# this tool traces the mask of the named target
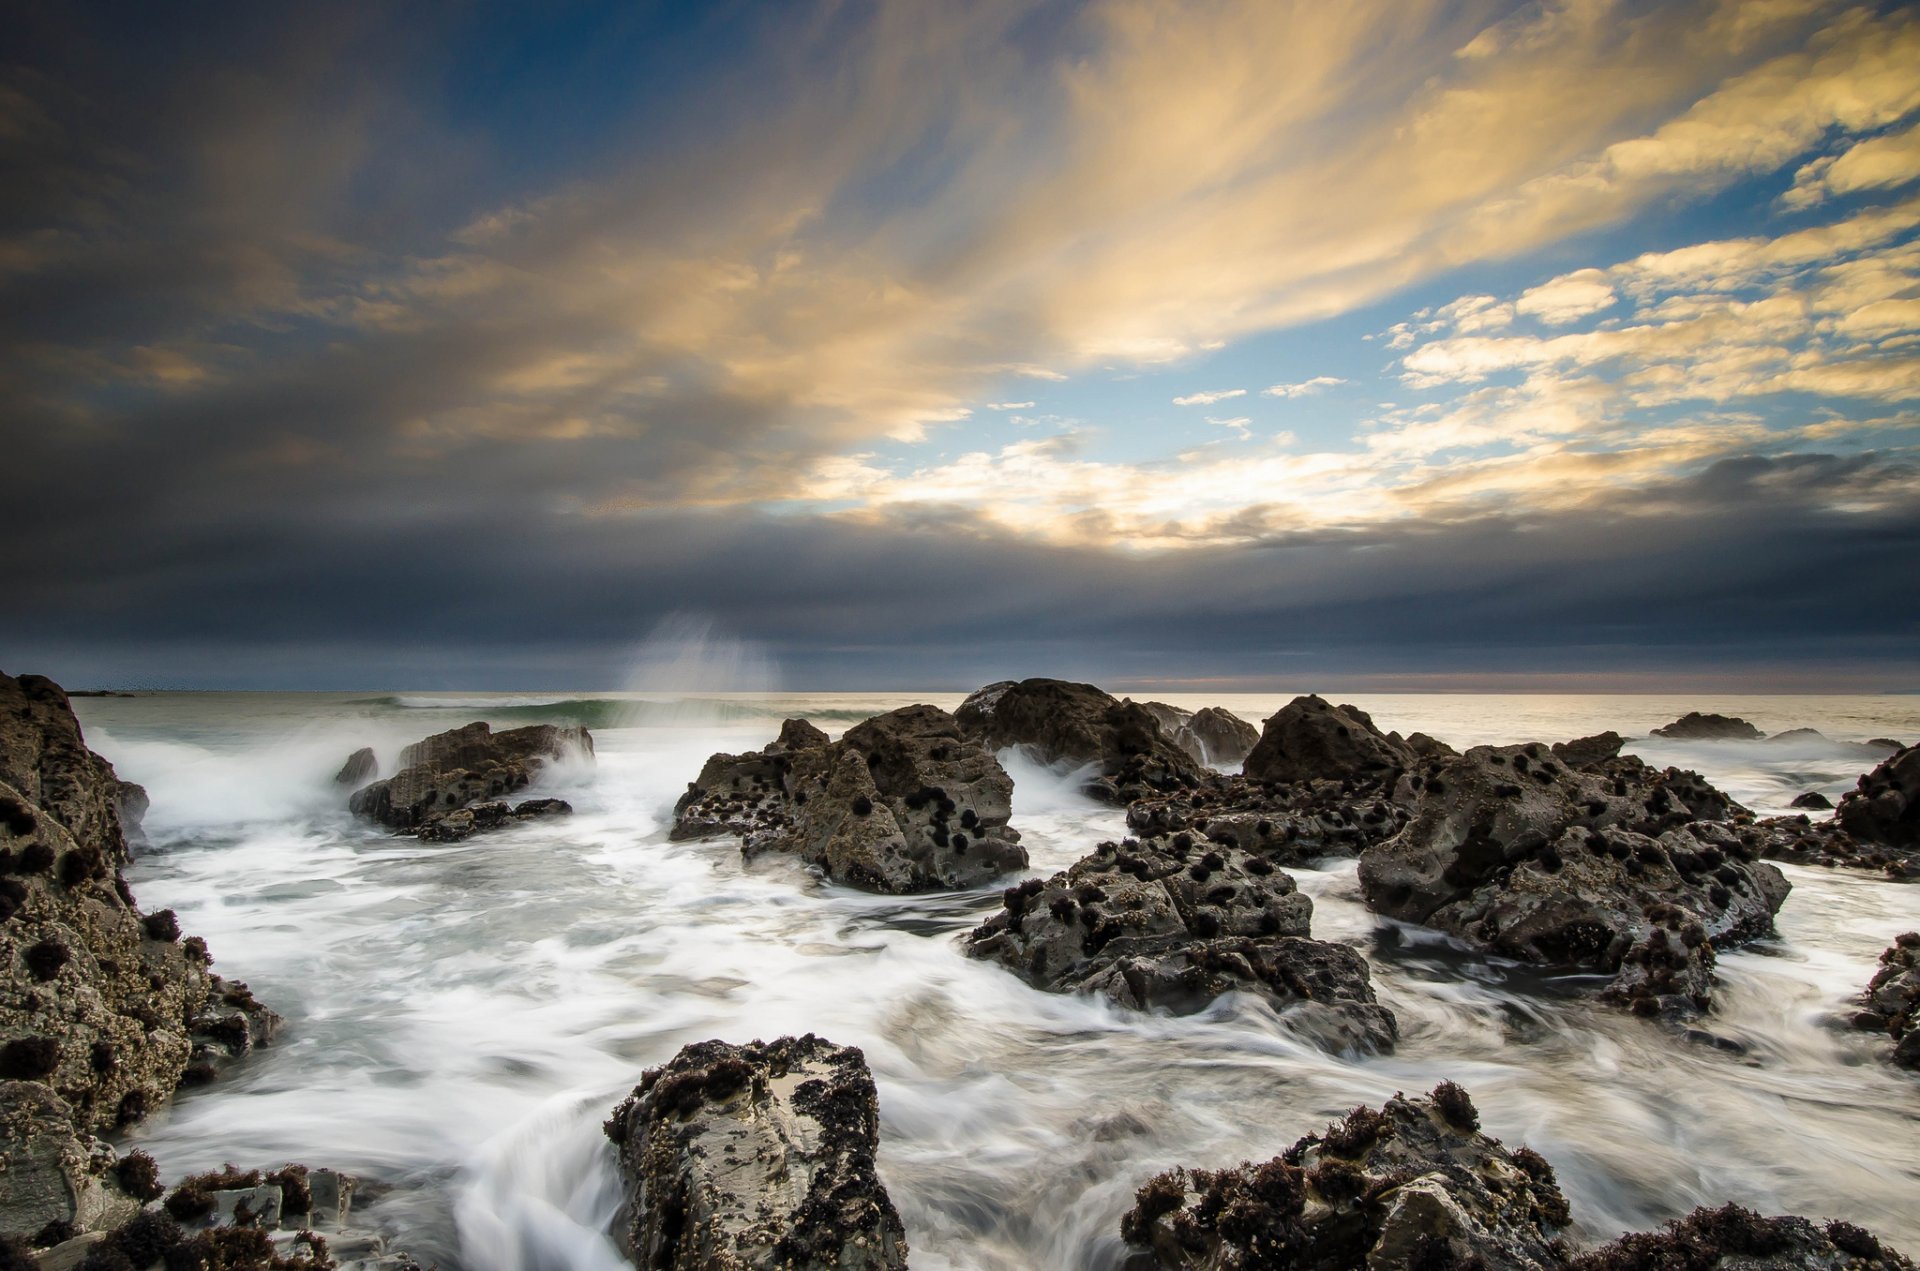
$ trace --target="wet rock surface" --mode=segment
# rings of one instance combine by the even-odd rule
[[[1862,1009],[1851,1019],[1854,1027],[1872,1031],[1883,1031],[1896,1042],[1891,1059],[1901,1067],[1920,1071],[1920,933],[1905,933],[1896,938],[1896,942],[1881,954],[1879,967],[1863,995]]]
[[[1359,877],[1368,906],[1388,916],[1440,928],[1481,949],[1529,962],[1617,973],[1607,993],[1641,1013],[1678,1016],[1706,1008],[1714,943],[1723,947],[1766,935],[1790,887],[1776,868],[1759,862],[1759,834],[1725,820],[1741,810],[1694,773],[1653,769],[1629,756],[1595,768],[1571,769],[1536,743],[1510,747],[1477,747],[1454,759],[1433,761],[1402,778],[1395,797],[1415,810],[1405,830],[1362,853]]]
[[[1370,1271],[1413,1271],[1473,1267],[1502,1271],[1558,1266],[1566,1256],[1557,1232],[1569,1222],[1568,1206],[1545,1159],[1523,1148],[1512,1152],[1479,1131],[1477,1113],[1465,1091],[1447,1082],[1425,1098],[1394,1097],[1378,1110],[1363,1107],[1269,1161],[1216,1171],[1175,1169],[1143,1185],[1120,1230],[1135,1254],[1129,1268],[1366,1268]]]
[[[124,790],[109,764],[89,752],[63,692],[43,677],[0,677],[0,1080],[40,1082],[70,1108],[77,1133],[105,1132],[137,1122],[165,1102],[182,1083],[211,1079],[220,1068],[270,1039],[280,1020],[242,985],[212,974],[205,942],[182,934],[171,910],[142,915],[120,873],[130,854],[120,825]]]
[[[1899,1253],[1882,1245],[1871,1233],[1844,1221],[1819,1224],[1801,1217],[1765,1217],[1733,1204],[1714,1209],[1700,1208],[1656,1233],[1631,1233],[1569,1261],[1570,1271],[1761,1271],[1912,1271],[1913,1263]]]
[[[1258,742],[1259,730],[1233,713],[1218,707],[1208,707],[1193,711],[1163,703],[1150,701],[1141,704],[1155,719],[1165,736],[1202,766],[1232,766],[1242,762]]]
[[[1259,995],[1287,1017],[1291,1026],[1332,1049],[1389,1050],[1398,1034],[1395,1017],[1375,1000],[1365,959],[1349,947],[1309,938],[1312,900],[1297,891],[1294,880],[1263,857],[1187,831],[1163,838],[1108,844],[1047,881],[1032,879],[1006,892],[1002,910],[968,935],[964,949],[970,956],[997,961],[1040,989],[1098,994],[1127,1007],[1195,1011],[1229,990]]]
[[[1398,832],[1408,820],[1408,811],[1391,798],[1391,788],[1379,781],[1326,779],[1288,784],[1261,782],[1242,776],[1213,774],[1191,789],[1135,800],[1126,812],[1129,829],[1146,836],[1198,830],[1217,843],[1230,844],[1284,866],[1306,866],[1328,858],[1353,857],[1366,847]]]
[[[674,839],[737,834],[749,859],[770,851],[794,854],[839,881],[871,891],[893,894],[968,888],[1026,866],[1029,858],[1010,825],[1013,782],[988,748],[962,733],[954,717],[935,707],[918,704],[869,719],[833,743],[805,721],[788,720],[777,740],[761,751],[711,757],[675,809]]]
[[[1689,712],[1669,724],[1652,730],[1652,735],[1674,740],[1762,740],[1765,736],[1764,732],[1746,720],[1712,713]]]
[[[662,1067],[648,1071],[631,1096],[616,1108],[604,1127],[617,1152],[627,1199],[615,1229],[623,1249],[637,1266],[675,1271],[876,1271],[906,1267],[908,1251],[903,1226],[874,1168],[879,1123],[875,1089],[861,1052],[811,1035],[740,1045],[711,1041],[688,1046]]]
[[[1046,679],[994,683],[970,695],[954,714],[963,732],[995,752],[1014,745],[1027,747],[1043,762],[1098,767],[1086,790],[1094,797],[1123,806],[1136,798],[1191,787],[1203,776],[1203,765],[1165,733],[1153,711],[1140,703],[1118,700],[1093,685]]]
[[[1264,723],[1260,739],[1243,764],[1244,775],[1255,780],[1272,783],[1293,783],[1317,780],[1379,781],[1408,766],[1422,752],[1419,744],[1380,731],[1365,712],[1348,705],[1335,706],[1316,695],[1297,697]],[[1424,738],[1425,745],[1445,750],[1439,743]]]
[[[1920,746],[1901,749],[1861,777],[1856,789],[1843,796],[1835,814],[1835,822],[1855,838],[1888,847],[1907,850],[1920,849]]]
[[[401,751],[395,775],[357,788],[348,802],[352,812],[398,831],[423,832],[423,838],[442,836],[429,832],[435,823],[453,816],[456,823],[443,836],[462,839],[479,828],[454,814],[526,788],[545,764],[592,755],[592,736],[583,726],[536,725],[494,733],[485,722],[477,722],[425,738]],[[362,751],[348,759],[337,779],[343,786],[372,761],[371,752]],[[506,824],[518,809],[491,822],[496,826]]]

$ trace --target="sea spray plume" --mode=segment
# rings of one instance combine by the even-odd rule
[[[622,688],[644,699],[630,704],[627,724],[698,724],[717,720],[722,715],[718,703],[698,697],[707,694],[771,694],[779,688],[778,664],[761,644],[726,631],[712,617],[678,610],[659,621],[634,652]]]

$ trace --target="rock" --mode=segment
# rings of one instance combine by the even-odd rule
[[[241,986],[211,975],[205,942],[181,935],[170,910],[143,917],[119,872],[129,857],[119,818],[126,792],[109,765],[88,751],[64,694],[50,680],[0,675],[0,915],[0,1079],[37,1080],[59,1094],[72,1113],[77,1134],[106,1133],[137,1121],[162,1104],[185,1079],[203,1077],[270,1035],[277,1018]]]
[[[1724,947],[1767,934],[1790,886],[1775,867],[1757,862],[1759,836],[1751,828],[1724,823],[1738,807],[1695,774],[1675,769],[1658,771],[1627,757],[1596,771],[1569,769],[1535,743],[1516,747],[1476,747],[1457,759],[1433,762],[1401,779],[1395,798],[1415,808],[1406,829],[1362,853],[1359,877],[1368,906],[1389,916],[1440,928],[1479,948],[1529,962],[1617,973],[1608,995],[1643,1013],[1676,1016],[1703,1009],[1713,944]]]
[[[1366,713],[1353,706],[1334,706],[1316,695],[1298,697],[1266,721],[1259,740],[1243,764],[1243,774],[1257,781],[1289,783],[1325,779],[1349,779],[1376,782],[1409,765],[1416,756],[1406,741],[1380,733]]]
[[[1568,1271],[1768,1271],[1910,1271],[1914,1264],[1859,1227],[1835,1220],[1820,1227],[1801,1217],[1764,1217],[1733,1204],[1717,1209],[1700,1208],[1656,1233],[1630,1233],[1567,1262]]]
[[[933,706],[915,705],[869,719],[830,744],[811,726],[783,727],[781,740],[756,753],[712,756],[675,810],[674,839],[700,838],[722,833],[740,834],[747,858],[774,851],[795,854],[839,881],[871,891],[894,894],[968,888],[1027,865],[1027,854],[1009,824],[1013,783],[992,753],[960,730],[953,716]]]
[[[1259,731],[1244,720],[1222,708],[1208,707],[1195,712],[1157,702],[1147,702],[1140,705],[1154,717],[1163,734],[1202,766],[1227,766],[1242,763],[1259,739]]]
[[[1855,1026],[1885,1032],[1896,1042],[1894,1060],[1906,1068],[1920,1068],[1920,1043],[1913,1043],[1913,1038],[1920,1037],[1920,933],[1904,933],[1880,955],[1880,965],[1863,995],[1863,1010],[1852,1019]]]
[[[1617,758],[1624,743],[1624,738],[1616,732],[1608,731],[1562,743],[1555,743],[1550,748],[1554,756],[1569,768],[1596,769]]]
[[[1888,738],[1874,738],[1867,741],[1864,745],[1888,752],[1897,751],[1904,748],[1905,744],[1896,739]]]
[[[1307,866],[1330,857],[1351,857],[1369,845],[1395,835],[1409,819],[1407,811],[1391,799],[1391,789],[1350,779],[1313,781],[1288,784],[1260,782],[1240,775],[1211,774],[1191,789],[1136,799],[1127,810],[1128,828],[1142,835],[1177,833],[1184,830],[1203,831],[1213,842],[1230,844],[1286,867]]]
[[[1675,740],[1761,740],[1765,735],[1761,730],[1747,721],[1736,717],[1689,712],[1668,725],[1652,730],[1652,735]]]
[[[424,841],[457,842],[479,832],[497,829],[512,823],[548,817],[572,815],[572,804],[557,798],[541,798],[510,805],[504,801],[491,801],[428,816],[414,832]]]
[[[1035,986],[1049,991],[1094,993],[1133,1009],[1199,1010],[1226,991],[1244,991],[1263,997],[1299,1030],[1335,1049],[1390,1050],[1398,1031],[1393,1015],[1375,1000],[1365,959],[1345,946],[1308,939],[1312,900],[1297,891],[1293,879],[1260,856],[1184,831],[1166,838],[1103,844],[1091,855],[1046,881],[1028,880],[1004,894],[1002,910],[966,937],[966,954],[999,962]]]
[[[1151,710],[1138,703],[1117,700],[1093,685],[1046,679],[991,684],[968,697],[954,715],[962,731],[996,752],[1011,746],[1025,746],[1043,762],[1098,767],[1086,790],[1096,798],[1122,805],[1146,794],[1190,787],[1203,775],[1200,764],[1165,733]]]
[[[74,1232],[92,1231],[124,1221],[138,1211],[141,1201],[123,1191],[114,1172],[116,1157],[111,1147],[75,1129],[74,1109],[43,1084],[25,1081],[0,1081],[0,1234],[30,1239],[53,1224]]]
[[[1557,1232],[1569,1222],[1569,1208],[1546,1161],[1523,1147],[1512,1152],[1477,1130],[1478,1118],[1464,1090],[1445,1082],[1425,1099],[1392,1098],[1379,1111],[1363,1107],[1266,1163],[1213,1171],[1175,1169],[1149,1180],[1120,1224],[1124,1240],[1143,1255],[1137,1265],[1171,1268],[1301,1267],[1407,1271],[1476,1267],[1489,1271],[1536,1271],[1565,1261]]]
[[[709,1041],[686,1047],[664,1066],[650,1070],[605,1125],[617,1151],[627,1199],[615,1226],[622,1248],[637,1266],[689,1271],[741,1271],[780,1268],[795,1271],[879,1271],[907,1266],[905,1230],[875,1170],[879,1123],[875,1088],[861,1052],[811,1035],[740,1045]]]
[[[497,800],[528,785],[542,765],[580,755],[592,756],[592,739],[586,728],[575,726],[534,725],[494,734],[485,722],[477,722],[423,739],[402,751],[394,776],[366,785],[352,795],[348,806],[355,813],[402,832],[416,829],[435,817],[482,802]],[[351,757],[343,773],[354,765]]]
[[[1803,812],[1795,815],[1760,819],[1744,832],[1754,835],[1762,858],[1830,868],[1851,868],[1875,872],[1896,881],[1920,881],[1920,844],[1896,846],[1869,839],[1857,839],[1834,818],[1813,821]]]
[[[1831,800],[1823,794],[1817,791],[1807,791],[1795,797],[1790,803],[1790,807],[1813,810],[1831,810],[1834,806]]]
[[[334,778],[335,784],[351,789],[356,789],[378,776],[378,762],[374,752],[370,747],[363,747],[350,755]]]
[[[1843,796],[1834,817],[1837,823],[1857,839],[1903,849],[1920,847],[1920,746],[1902,748],[1859,779],[1856,789]]]
[[[1811,744],[1830,745],[1834,744],[1825,735],[1810,727],[1803,727],[1784,731],[1766,737],[1767,743],[1784,745],[1797,744]]]

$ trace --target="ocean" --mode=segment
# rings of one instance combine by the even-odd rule
[[[1920,1251],[1920,1083],[1883,1062],[1886,1042],[1839,1025],[1895,933],[1920,928],[1920,887],[1793,865],[1778,937],[1721,956],[1715,1011],[1682,1035],[1582,997],[1596,978],[1554,974],[1489,958],[1362,908],[1351,860],[1293,873],[1315,903],[1314,934],[1360,947],[1403,1033],[1392,1056],[1334,1057],[1300,1041],[1263,1003],[1229,996],[1197,1016],[1156,1016],[1032,990],[998,966],[962,958],[955,939],[998,906],[999,890],[884,898],[833,885],[780,857],[743,865],[736,842],[669,843],[672,805],[710,752],[759,748],[794,714],[834,734],[873,714],[920,700],[953,709],[960,694],[589,694],[159,693],[74,701],[91,746],[150,791],[149,840],[127,875],[146,911],[167,907],[287,1022],[279,1042],[131,1132],[169,1178],[223,1163],[333,1165],[373,1180],[364,1213],[423,1262],[479,1271],[625,1267],[606,1234],[620,1191],[601,1122],[648,1068],[689,1042],[810,1032],[863,1048],[880,1090],[880,1173],[905,1221],[916,1269],[1108,1268],[1122,1260],[1117,1223],[1141,1181],[1170,1165],[1212,1167],[1268,1158],[1358,1104],[1455,1080],[1472,1092],[1488,1132],[1546,1155],[1572,1204],[1578,1240],[1602,1239],[1720,1202],[1860,1223],[1911,1255]],[[1813,727],[1827,738],[1774,743],[1630,742],[1648,762],[1692,767],[1758,813],[1779,813],[1805,789],[1839,796],[1870,763],[1851,742],[1920,738],[1920,697],[1421,695],[1349,695],[1385,729],[1426,732],[1454,745],[1564,739],[1610,728],[1634,738],[1690,709],[1738,714],[1771,733]],[[332,777],[349,751],[371,744],[388,769],[402,744],[472,720],[587,724],[598,761],[549,769],[531,792],[568,798],[577,814],[444,846],[391,835],[351,819]],[[1086,800],[1072,776],[1009,753],[1015,819],[1040,875],[1124,833],[1122,812]],[[1289,695],[1165,695],[1176,706],[1222,705],[1258,724]]]

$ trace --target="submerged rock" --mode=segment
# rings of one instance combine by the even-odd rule
[[[576,726],[532,725],[495,734],[485,722],[477,722],[426,738],[402,750],[395,775],[357,789],[348,802],[353,813],[400,831],[416,831],[430,825],[434,820],[481,802],[493,801],[526,787],[543,765],[578,756],[592,757],[592,737],[585,728]],[[342,777],[354,768],[358,753],[342,769]]]
[[[1150,701],[1141,704],[1154,718],[1165,736],[1202,766],[1227,766],[1241,763],[1259,741],[1259,731],[1237,715],[1218,707],[1207,707],[1195,712],[1163,703]]]
[[[963,889],[1027,866],[1028,858],[1009,822],[1013,782],[990,751],[961,732],[953,716],[931,705],[913,705],[869,719],[833,742],[803,721],[788,720],[778,740],[760,752],[712,756],[675,810],[674,839],[737,833],[749,858],[768,852],[793,853],[840,882],[883,894]]]
[[[1629,757],[1596,770],[1570,769],[1537,743],[1524,746],[1475,748],[1455,759],[1436,762],[1404,777],[1395,796],[1416,809],[1405,830],[1362,853],[1359,877],[1368,906],[1388,916],[1437,927],[1488,951],[1530,962],[1618,973],[1607,994],[1647,1014],[1680,1015],[1706,1008],[1714,944],[1729,946],[1766,934],[1790,887],[1777,868],[1758,862],[1755,832],[1723,823],[1738,807],[1692,772],[1653,769]]]
[[[1821,1226],[1801,1217],[1766,1217],[1732,1204],[1716,1209],[1700,1208],[1656,1233],[1631,1233],[1570,1260],[1567,1271],[1737,1271],[1911,1271],[1914,1264],[1858,1226],[1833,1220]]]
[[[76,1134],[104,1133],[138,1121],[165,1102],[182,1083],[212,1077],[218,1067],[270,1038],[279,1020],[241,985],[211,975],[205,942],[182,934],[171,910],[143,916],[120,872],[130,856],[120,821],[125,792],[109,764],[88,750],[64,693],[42,677],[0,677],[0,1079],[43,1083],[70,1109]]]
[[[1863,1009],[1854,1016],[1852,1022],[1858,1028],[1886,1032],[1896,1043],[1891,1059],[1901,1067],[1920,1070],[1920,933],[1904,933],[1881,954],[1879,967],[1864,993]]]
[[[1296,1028],[1334,1049],[1390,1050],[1398,1032],[1393,1014],[1375,1000],[1365,959],[1347,946],[1308,939],[1312,904],[1289,876],[1258,855],[1184,831],[1165,838],[1102,844],[1093,854],[1044,882],[1032,879],[1005,893],[1002,910],[966,937],[966,954],[999,962],[1040,989],[1098,994],[1126,1007],[1196,1011],[1227,991],[1247,991],[1268,1000]]]
[[[510,805],[504,801],[490,801],[430,817],[416,832],[420,839],[437,842],[457,842],[481,832],[499,828],[508,824],[542,818],[571,815],[574,809],[567,801],[555,798],[541,798]]]
[[[1743,719],[1708,713],[1690,712],[1667,725],[1652,730],[1652,735],[1674,740],[1760,740],[1766,735],[1757,727]]]
[[[1088,783],[1088,794],[1121,806],[1143,795],[1191,787],[1202,775],[1201,764],[1164,732],[1153,711],[1142,704],[1117,699],[1092,685],[1048,679],[993,683],[969,696],[954,714],[962,730],[995,752],[1014,745],[1027,747],[1044,762],[1098,767],[1098,774]]]
[[[1796,796],[1789,805],[1794,808],[1812,810],[1831,810],[1834,806],[1831,800],[1825,795],[1817,791],[1808,791]]]
[[[882,1271],[906,1267],[908,1251],[903,1226],[875,1170],[879,1118],[875,1088],[860,1051],[810,1035],[741,1045],[710,1041],[686,1047],[664,1066],[650,1070],[604,1126],[618,1153],[626,1200],[615,1227],[619,1243],[637,1266],[678,1271]]]
[[[1477,1267],[1487,1271],[1530,1271],[1563,1263],[1565,1247],[1557,1234],[1571,1216],[1548,1163],[1525,1147],[1509,1153],[1498,1141],[1478,1132],[1478,1115],[1464,1089],[1445,1082],[1426,1098],[1393,1097],[1379,1110],[1362,1107],[1268,1162],[1215,1171],[1175,1169],[1144,1184],[1121,1224],[1122,1237],[1141,1254],[1129,1266],[1175,1268],[1366,1268],[1370,1271],[1414,1271]]]

